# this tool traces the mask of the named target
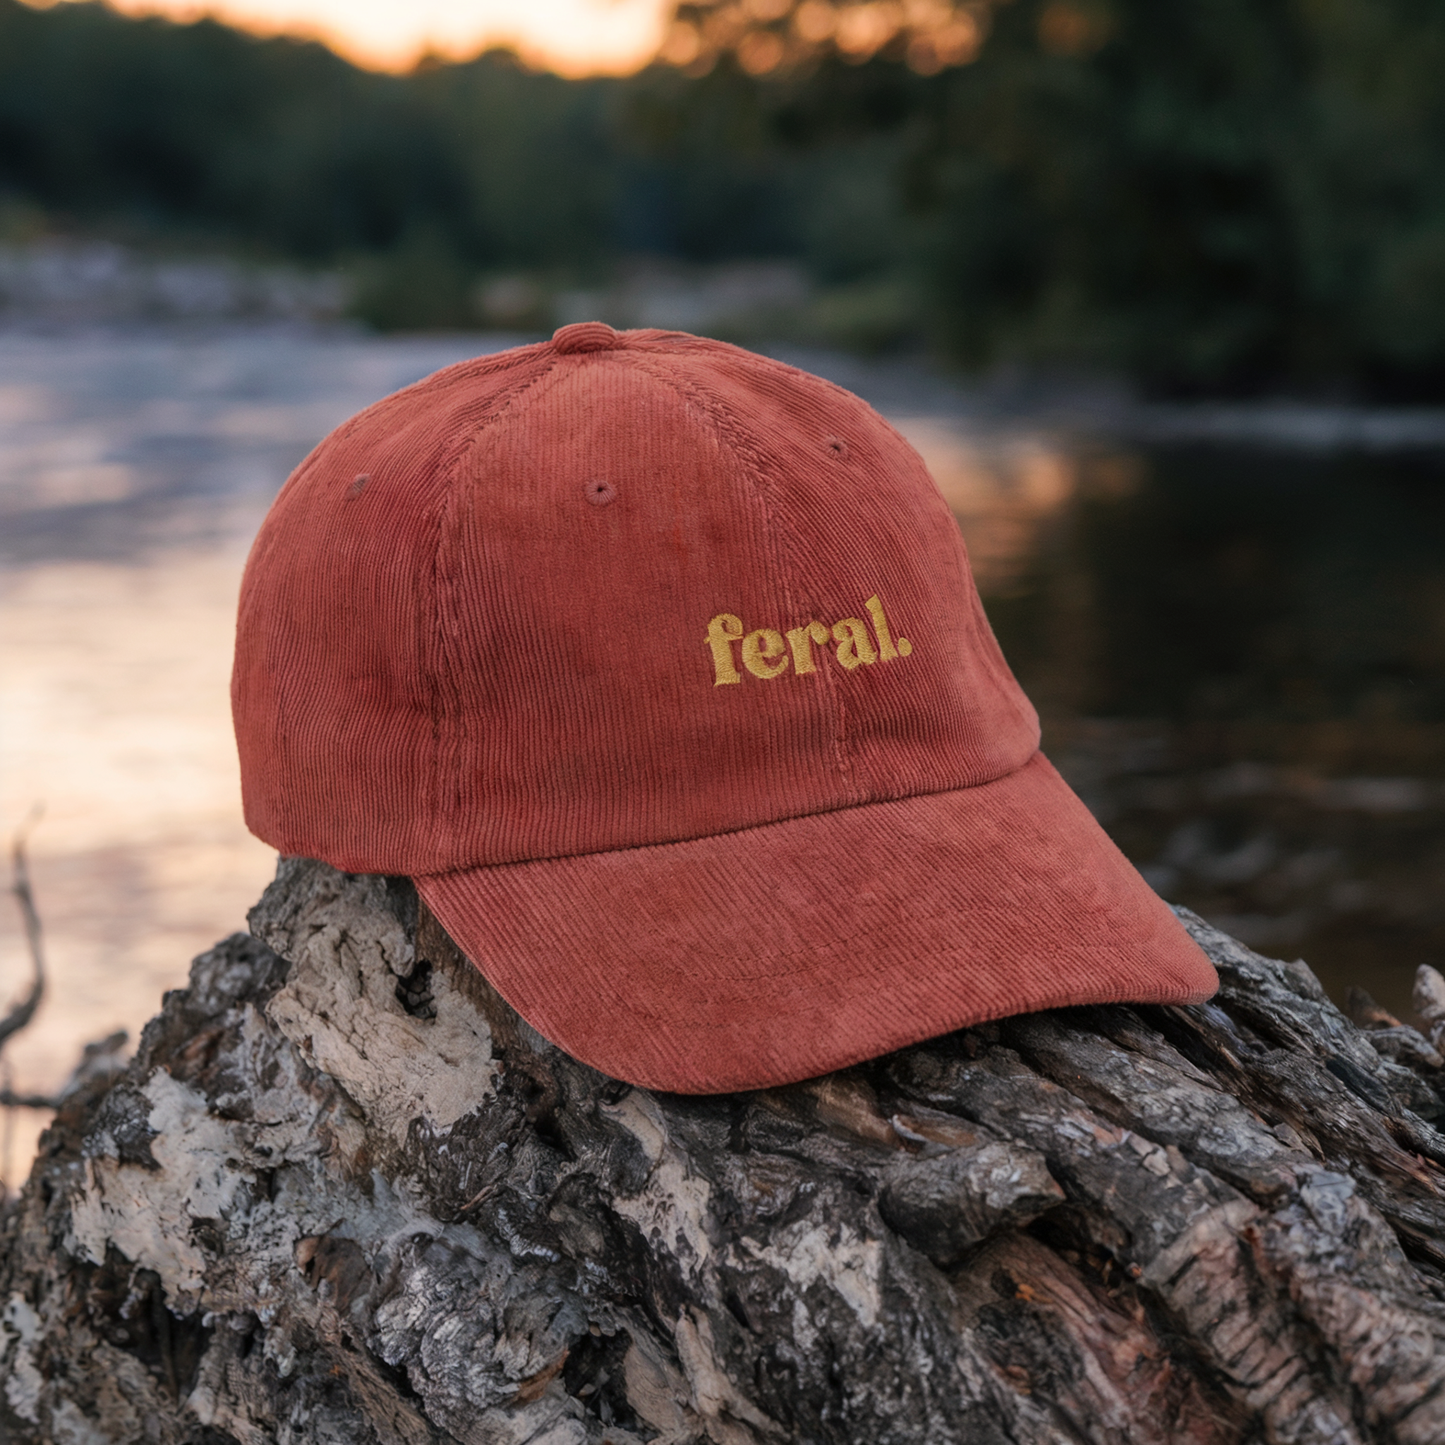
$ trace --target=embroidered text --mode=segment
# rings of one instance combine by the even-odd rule
[[[836,644],[834,658],[846,671],[911,655],[914,645],[906,637],[893,638],[881,601],[876,594],[864,604],[872,622],[872,633],[864,621],[855,617],[845,618],[830,627],[816,620],[783,632],[768,627],[746,632],[741,618],[726,612],[711,618],[705,641],[710,650],[715,670],[715,685],[734,684],[743,681],[736,662],[756,678],[775,679],[790,668],[798,675],[818,671],[814,649]]]

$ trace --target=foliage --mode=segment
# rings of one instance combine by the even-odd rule
[[[935,336],[954,354],[977,363],[1008,356],[1119,365],[1167,390],[1255,389],[1284,379],[1309,386],[1348,384],[1404,393],[1445,391],[1445,50],[1445,9],[1429,0],[1016,0],[991,6],[908,3],[827,4],[827,0],[699,0],[681,6],[669,46],[690,68],[767,73],[752,82],[782,144],[802,136],[813,150],[866,132],[895,139],[899,211],[912,222],[900,254],[919,274]],[[941,69],[920,44],[969,15],[979,42],[973,62]]]
[[[209,20],[180,25],[155,18],[128,20],[96,3],[64,4],[39,13],[11,0],[0,0],[0,184],[70,216],[239,238],[257,247],[313,260],[422,244],[415,238],[442,235],[448,250],[467,260],[551,255],[594,234],[609,203],[606,177],[591,178],[588,141],[600,97],[597,85],[573,87],[554,77],[521,75],[503,56],[401,78],[361,72],[318,44],[285,39],[259,40]]]
[[[521,272],[546,285],[595,283],[621,257],[646,253],[695,262],[785,256],[804,262],[822,290],[810,320],[821,333],[874,345],[924,340],[967,363],[1106,365],[1169,392],[1348,387],[1404,396],[1445,394],[1445,31],[1439,0],[720,0],[680,3],[660,62],[628,80],[569,81],[528,71],[501,52],[392,77],[362,72],[314,43],[250,37],[216,23],[126,19],[94,2],[39,9],[0,0],[0,199],[42,208],[61,223],[187,237],[359,268],[363,312],[381,325],[474,322],[478,281]]]

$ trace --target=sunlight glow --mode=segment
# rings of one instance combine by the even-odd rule
[[[628,73],[641,67],[658,51],[671,7],[666,0],[209,0],[111,0],[116,8],[128,14],[160,14],[183,20],[208,15],[257,34],[292,34],[320,40],[355,62],[374,69],[405,71],[428,53],[451,59],[469,58],[491,45],[510,46],[530,64],[565,74]]]

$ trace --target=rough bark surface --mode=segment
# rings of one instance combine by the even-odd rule
[[[196,960],[189,989],[171,994],[123,1071],[90,1070],[66,1099],[6,1227],[0,1271],[0,1438],[21,1442],[566,1445],[637,1442],[1000,1445],[1004,1442],[1445,1442],[1445,1136],[1445,1064],[1431,1040],[1357,999],[1352,1022],[1330,1004],[1306,966],[1269,961],[1186,915],[1225,980],[1215,1004],[1179,1009],[1094,1008],[1036,1015],[964,1031],[795,1088],[705,1099],[658,1095],[601,1077],[547,1045],[487,988],[404,884],[289,860],[240,934]],[[1445,981],[1422,970],[1424,1015],[1445,1021]]]

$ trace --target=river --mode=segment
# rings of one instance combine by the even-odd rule
[[[967,389],[906,364],[794,355],[866,395],[920,448],[961,523],[996,632],[1045,719],[1045,747],[1157,889],[1268,952],[1307,958],[1339,998],[1353,982],[1405,1015],[1415,965],[1445,961],[1445,431],[1435,414],[1356,414],[1328,408],[1137,408],[1108,390]],[[0,332],[0,826],[8,837],[25,823],[50,962],[50,989],[35,1021],[2,1055],[14,1087],[48,1092],[63,1083],[83,1043],[122,1027],[134,1036],[197,951],[241,926],[275,859],[242,825],[226,694],[236,590],[248,543],[280,481],[326,431],[372,400],[453,361],[510,343],[502,337],[375,338],[344,329],[220,326]],[[0,919],[0,998],[22,992],[28,968],[16,917]],[[11,1182],[30,1156],[41,1116],[17,1111],[0,1143],[0,1170]]]

